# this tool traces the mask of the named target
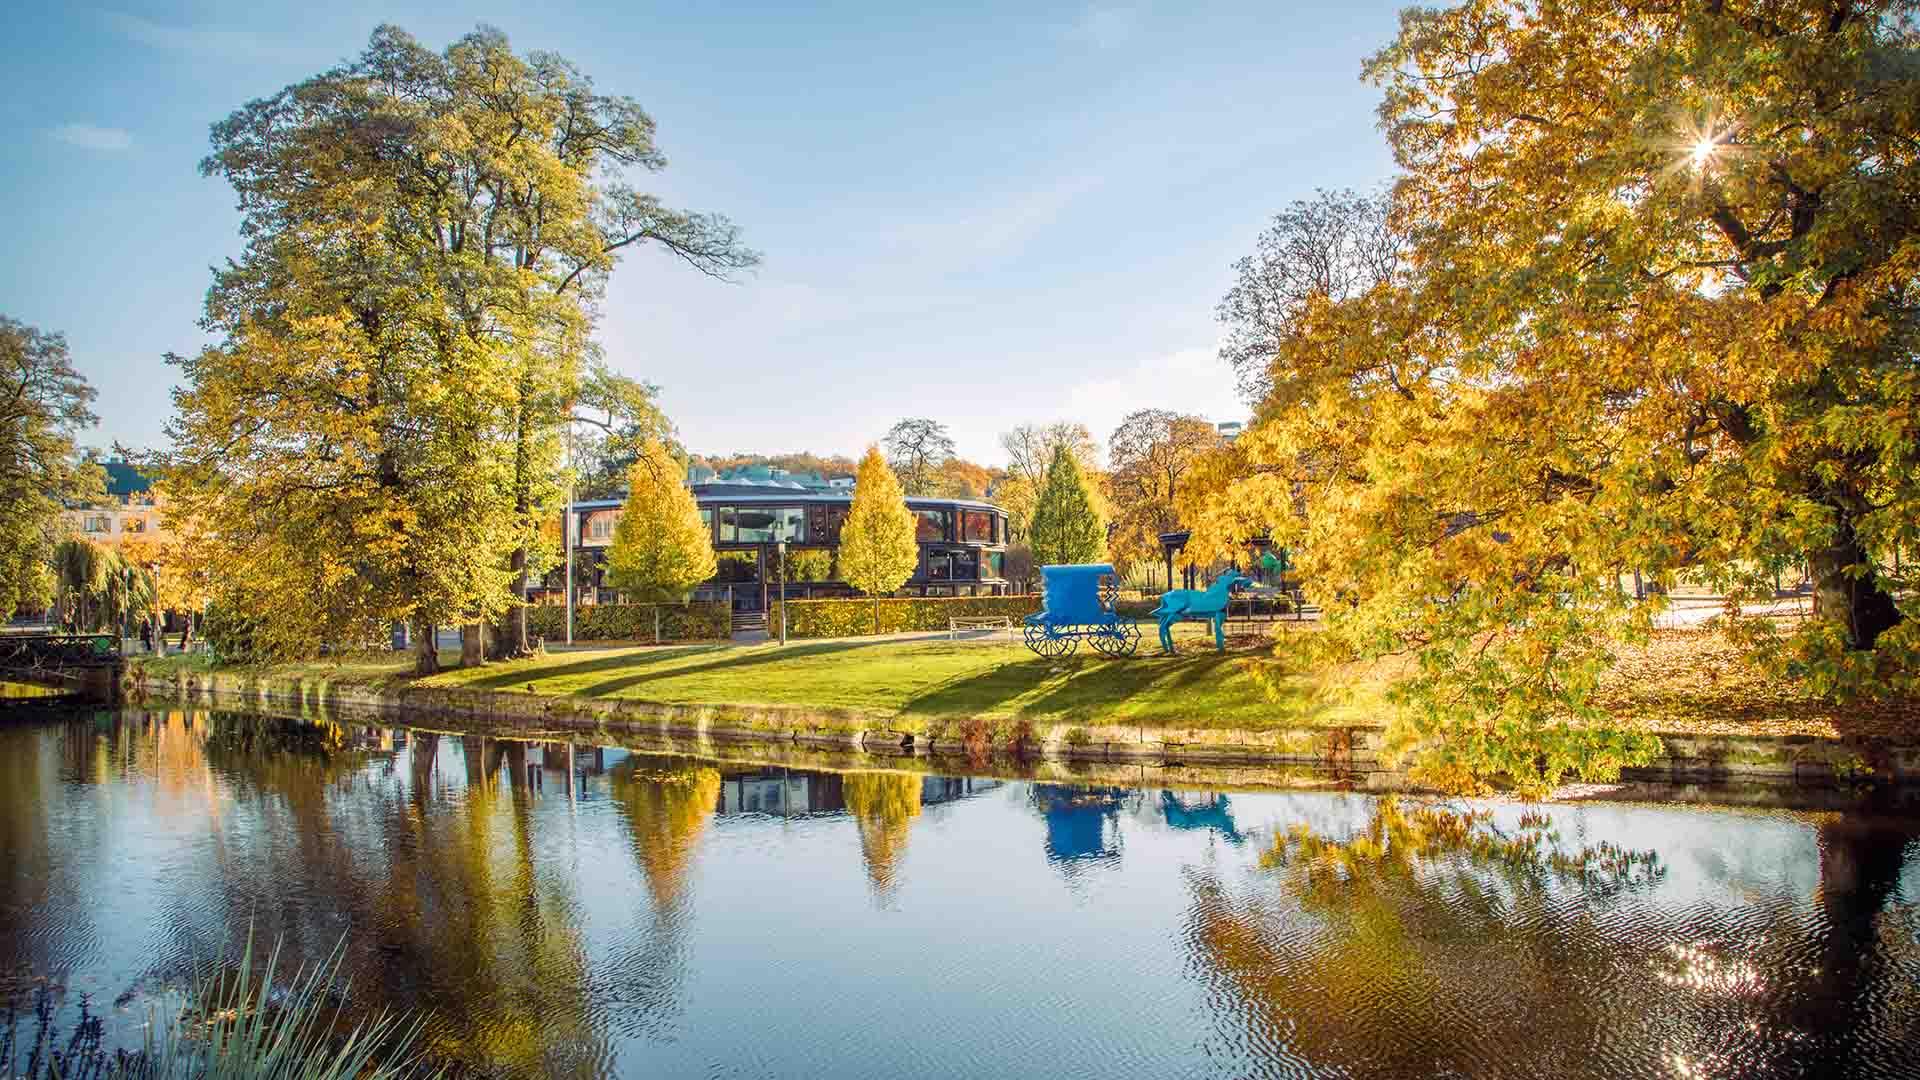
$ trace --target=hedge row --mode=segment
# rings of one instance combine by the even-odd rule
[[[878,631],[875,627],[875,601],[871,599],[788,600],[788,634],[790,638],[838,637],[923,630],[948,630],[950,618],[1005,616],[1017,621],[1040,609],[1039,595],[991,597],[884,598],[878,601]],[[780,608],[776,602],[768,625],[777,631]]]
[[[659,612],[659,632],[661,641],[722,640],[731,635],[731,608],[725,601],[685,604],[600,604],[579,606],[574,609],[574,640],[618,640],[651,642],[655,632],[655,611]],[[565,640],[565,607],[558,605],[537,605],[527,608],[529,631],[551,642]]]

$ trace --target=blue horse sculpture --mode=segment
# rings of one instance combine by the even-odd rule
[[[1221,574],[1205,591],[1180,589],[1164,592],[1161,604],[1153,613],[1158,621],[1160,639],[1163,651],[1169,655],[1175,652],[1170,629],[1175,622],[1191,618],[1206,619],[1212,622],[1218,650],[1224,652],[1224,626],[1230,591],[1236,585],[1251,580],[1235,572]]]

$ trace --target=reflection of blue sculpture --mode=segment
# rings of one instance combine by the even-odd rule
[[[1114,610],[1115,587],[1113,566],[1104,564],[1042,566],[1044,591],[1043,610],[1027,617],[1024,628],[1025,643],[1034,653],[1051,658],[1072,654],[1083,636],[1103,655],[1118,657],[1131,656],[1139,643],[1139,630],[1131,620],[1121,618]]]
[[[1240,844],[1246,838],[1237,828],[1231,813],[1228,796],[1215,793],[1202,796],[1179,796],[1170,791],[1163,790],[1161,794],[1162,809],[1168,825],[1176,829],[1199,829],[1217,831],[1232,844]]]
[[[1124,804],[1127,791],[1115,788],[1083,788],[1065,785],[1035,784],[1030,796],[1046,822],[1046,852],[1049,863],[1114,859],[1120,854],[1113,841],[1118,835],[1117,828],[1109,835],[1109,823],[1117,823],[1118,813]]]
[[[1159,623],[1159,635],[1163,651],[1170,654],[1175,651],[1171,631],[1172,623],[1193,617],[1212,621],[1218,651],[1224,651],[1224,626],[1230,591],[1237,584],[1245,583],[1248,579],[1236,572],[1227,572],[1218,577],[1205,591],[1187,590],[1171,590],[1163,594],[1161,605],[1153,612]]]

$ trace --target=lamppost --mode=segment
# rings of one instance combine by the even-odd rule
[[[782,528],[776,545],[779,564],[780,613],[779,642],[782,647],[787,643],[787,615],[785,587],[786,583],[786,564],[787,544]]]

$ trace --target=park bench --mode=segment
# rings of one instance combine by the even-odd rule
[[[1011,642],[1013,633],[1013,619],[1008,616],[968,616],[950,618],[950,641],[957,641],[959,632],[972,632],[1005,630]]]

